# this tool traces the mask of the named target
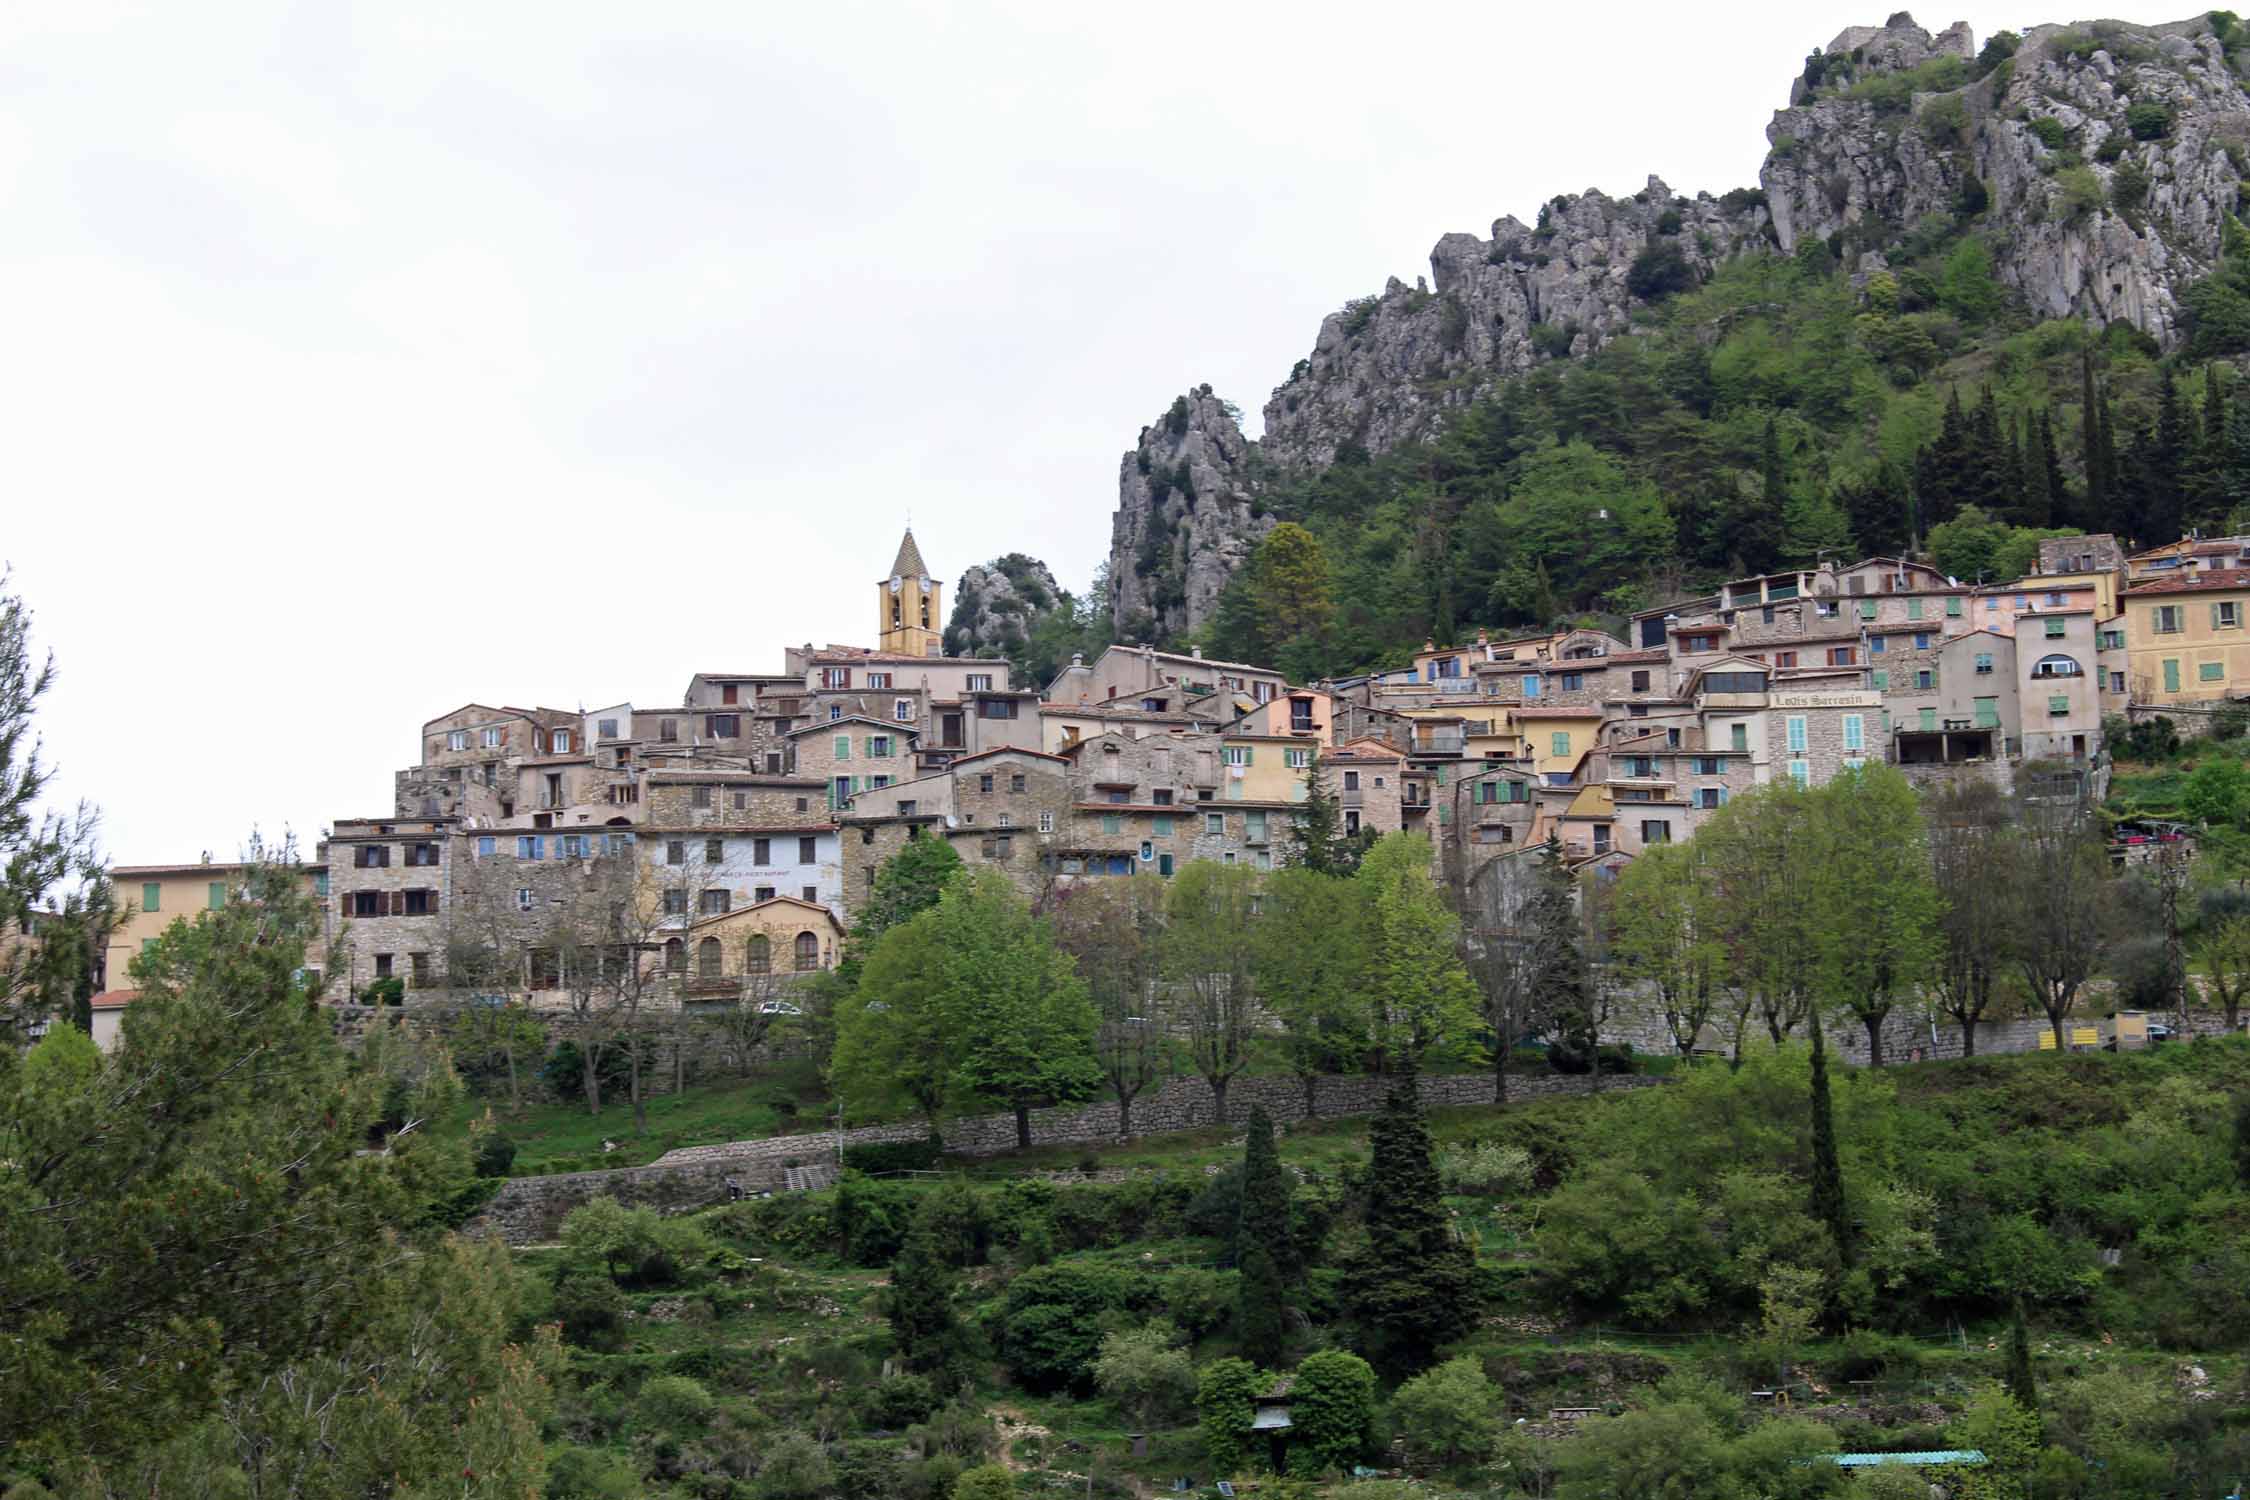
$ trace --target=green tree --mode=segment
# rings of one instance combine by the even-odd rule
[[[2006,809],[2000,792],[1988,782],[1979,779],[1949,782],[1932,794],[1926,818],[1939,913],[1936,932],[1938,950],[1930,987],[1939,1007],[1961,1027],[1964,1055],[1975,1055],[1977,1025],[1992,1006],[2005,958],[2003,948],[2009,921],[2005,879],[2010,850],[2004,825]]]
[[[1819,935],[1813,901],[1817,886],[1812,869],[1811,794],[1786,777],[1732,799],[1705,823],[1694,842],[1711,872],[1713,933],[1726,949],[1728,968],[1744,996],[1744,1007],[1755,1006],[1776,1045],[1804,1021],[1812,1008],[1817,984]]]
[[[925,911],[885,931],[866,956],[857,984],[835,997],[836,1038],[829,1067],[830,1083],[846,1110],[855,1114],[883,1113],[906,1101],[921,1113],[933,1131],[953,1096],[956,1038],[943,1002],[944,954],[934,912]]]
[[[1323,1470],[1347,1469],[1372,1447],[1377,1385],[1375,1373],[1366,1361],[1346,1351],[1330,1350],[1310,1355],[1298,1365],[1291,1391],[1291,1439],[1310,1450]]]
[[[1245,1355],[1265,1366],[1278,1362],[1286,1339],[1290,1286],[1296,1272],[1290,1217],[1290,1191],[1278,1157],[1271,1120],[1261,1106],[1253,1106],[1249,1119],[1242,1170],[1241,1207],[1235,1239],[1235,1258],[1239,1268],[1236,1331]]]
[[[2039,1404],[2023,1303],[2020,1296],[2013,1301],[2010,1328],[2008,1366],[2006,1385],[2009,1395],[2027,1412],[2038,1412]]]
[[[1410,1067],[1395,1080],[1371,1129],[1364,1248],[1345,1269],[1344,1288],[1365,1348],[1385,1369],[1407,1374],[1429,1365],[1440,1346],[1467,1331],[1472,1314],[1472,1256],[1453,1235],[1444,1208],[1414,1071]]]
[[[115,915],[95,841],[97,818],[84,803],[69,813],[43,812],[54,771],[43,759],[35,722],[37,708],[54,681],[53,657],[39,655],[31,641],[32,613],[0,573],[0,938],[13,939],[44,919],[54,936],[42,944],[0,941],[0,1025],[21,1036],[35,1021],[58,1015],[89,1031],[93,966]],[[88,884],[74,897],[64,895],[59,919],[34,917],[57,906],[56,891],[82,881]],[[14,1042],[0,1037],[0,1055],[14,1050]]]
[[[1096,1014],[1095,1061],[1119,1107],[1119,1134],[1130,1139],[1133,1132],[1132,1106],[1138,1095],[1170,1073],[1175,1054],[1169,993],[1161,983],[1166,887],[1158,880],[1108,880],[1080,883],[1064,890],[1051,908],[1057,944],[1072,957]]]
[[[1683,1057],[1692,1053],[1698,1037],[1715,1016],[1724,979],[1724,956],[1709,909],[1710,887],[1694,844],[1666,844],[1647,847],[1619,877],[1610,931],[1610,960],[1616,972],[1655,993],[1674,1044]]]
[[[2205,756],[2187,779],[2180,793],[2180,807],[2185,814],[2207,828],[2224,828],[2237,824],[2241,819],[2246,803],[2250,803],[2250,770],[2246,770],[2242,761],[2230,755]]]
[[[1941,946],[1937,930],[1941,915],[1920,801],[1902,774],[1888,765],[1873,763],[1837,775],[1813,795],[1810,829],[1816,851],[1809,867],[1818,884],[1813,894],[1813,929],[1819,940],[1819,985],[1832,1012],[1855,1015],[1867,1033],[1871,1066],[1883,1065],[1882,1027],[1901,997],[1917,992],[1934,971]]]
[[[1438,1365],[1402,1383],[1391,1399],[1391,1414],[1410,1451],[1450,1467],[1486,1461],[1495,1449],[1502,1429],[1506,1400],[1485,1374],[1481,1361],[1471,1356],[1461,1356]]]
[[[1259,543],[1250,565],[1250,600],[1275,663],[1291,680],[1304,681],[1321,675],[1328,649],[1326,638],[1334,611],[1332,571],[1324,547],[1313,533],[1295,522],[1285,521],[1275,526]]]
[[[1433,855],[1427,837],[1402,832],[1384,836],[1370,849],[1357,878],[1369,887],[1370,940],[1366,974],[1378,1040],[1389,1055],[1411,1068],[1427,1060],[1468,1058],[1478,1054],[1475,1034],[1480,1018],[1479,993],[1460,959],[1460,923],[1431,875]]]
[[[1256,922],[1257,874],[1248,868],[1195,860],[1183,868],[1169,886],[1166,905],[1168,921],[1164,942],[1163,972],[1181,1000],[1181,1026],[1191,1061],[1212,1090],[1215,1120],[1227,1121],[1227,1089],[1233,1078],[1247,1068],[1260,1025],[1251,963],[1252,943],[1245,938]]]
[[[931,913],[931,936],[938,948],[939,1006],[953,1042],[956,1083],[968,1095],[1014,1112],[1019,1147],[1031,1145],[1030,1110],[1036,1106],[1076,1102],[1090,1097],[1102,1081],[1092,1052],[1098,1022],[1071,959],[1055,945],[1048,923],[1034,915],[999,871],[979,870],[949,883]]]
[[[397,1057],[397,1072],[376,1065],[383,1039],[355,1066],[296,977],[321,920],[296,868],[267,863],[244,876],[244,899],[171,926],[131,966],[141,999],[126,1013],[116,1051],[103,1055],[75,1028],[55,1028],[31,1051],[0,1050],[0,1313],[12,1335],[0,1348],[0,1447],[22,1462],[109,1462],[187,1428],[214,1411],[222,1391],[243,1391],[322,1350],[340,1351],[370,1307],[361,1292],[428,1249],[440,1214],[471,1179],[466,1142],[421,1127],[453,1105],[459,1089],[441,1059]],[[381,1154],[364,1154],[371,1137],[387,1142]]]
[[[1248,1460],[1247,1446],[1255,1415],[1255,1397],[1263,1392],[1265,1382],[1256,1367],[1242,1358],[1223,1358],[1203,1368],[1198,1381],[1196,1404],[1207,1454],[1213,1469],[1220,1474],[1240,1473]]]
[[[1317,1090],[1320,1077],[1356,1066],[1366,1051],[1370,1023],[1363,973],[1367,949],[1368,887],[1362,882],[1296,867],[1274,871],[1264,882],[1261,913],[1249,932],[1253,975],[1260,1001],[1279,1027],[1276,1045],[1291,1071],[1303,1083],[1307,1118],[1317,1115]]]
[[[949,841],[939,838],[914,838],[878,869],[874,887],[854,927],[847,962],[861,961],[887,931],[934,907],[947,884],[964,868],[962,860]]]
[[[1303,793],[1292,805],[1288,815],[1292,837],[1284,858],[1289,866],[1331,876],[1347,876],[1356,872],[1373,839],[1372,830],[1356,834],[1345,834],[1339,802],[1327,784],[1316,748],[1307,761],[1302,779]]]

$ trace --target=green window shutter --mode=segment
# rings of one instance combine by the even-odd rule
[[[1740,723],[1736,723],[1731,726],[1731,747],[1737,751],[1744,752],[1748,750],[1748,738],[1747,725]]]
[[[1950,597],[1945,601],[1946,607],[1945,612],[1948,618],[1960,618],[1963,612],[1963,601],[1957,597]]]
[[[1873,688],[1878,692],[1887,691],[1889,684],[1889,678],[1887,669],[1875,669],[1872,673]]]
[[[227,886],[222,882],[210,882],[207,897],[209,909],[215,910],[222,909],[226,904]]]
[[[1553,732],[1551,736],[1551,754],[1556,757],[1564,757],[1570,755],[1570,735],[1566,732]]]
[[[1863,601],[1860,606],[1860,617],[1862,621],[1872,621],[1876,619],[1877,609],[1876,602],[1872,599]]]
[[[156,882],[145,882],[142,887],[141,910],[147,914],[161,911],[161,885]]]
[[[2051,715],[2058,716],[2067,715],[2070,708],[2068,696],[2054,695],[2049,698],[2049,711]]]
[[[2178,659],[2165,659],[2162,664],[2163,685],[2166,692],[2177,693],[2180,689],[2180,665]]]
[[[1153,835],[1167,837],[1172,834],[1172,818],[1168,815],[1156,815],[1153,820]]]
[[[1122,831],[1122,821],[1120,815],[1110,814],[1104,814],[1101,821],[1102,833],[1116,835]]]
[[[1451,820],[1450,813],[1450,805],[1442,803],[1437,807],[1438,819],[1441,825],[1450,825]]]
[[[2224,681],[2224,668],[2221,662],[2205,662],[2198,665],[2198,679],[2202,681]]]
[[[2000,724],[1996,697],[1979,697],[1974,700],[1974,725],[1979,728],[1998,728]]]
[[[1923,601],[1918,597],[1912,597],[1907,600],[1907,619],[1912,620],[1920,620],[1923,616]]]
[[[2049,619],[2044,622],[2044,633],[2047,638],[2062,638],[2065,634],[2066,626],[2064,621],[2059,619]]]
[[[1937,717],[1935,707],[1923,707],[1918,710],[1919,720],[1919,728],[1923,731],[1933,731],[1937,729]]]
[[[849,735],[838,735],[833,738],[833,758],[837,761],[844,761],[850,759],[851,741]]]

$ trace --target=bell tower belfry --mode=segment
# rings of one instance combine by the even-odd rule
[[[942,585],[929,575],[910,528],[906,530],[888,578],[878,581],[878,649],[887,654],[936,657],[942,654],[941,599]]]

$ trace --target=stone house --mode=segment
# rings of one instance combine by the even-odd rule
[[[1320,766],[1325,788],[1336,798],[1345,832],[1354,835],[1364,830],[1384,835],[1405,828],[1402,800],[1406,755],[1382,740],[1363,739],[1339,744],[1322,755]]]
[[[785,992],[805,977],[833,969],[841,957],[845,928],[828,905],[777,895],[748,906],[685,918],[676,930],[667,929],[660,944],[661,999],[680,1004],[726,1000],[786,1004]]]
[[[1287,683],[1277,670],[1252,664],[1206,660],[1197,650],[1186,654],[1161,651],[1153,647],[1112,644],[1090,665],[1077,656],[1045,689],[1044,702],[1059,705],[1083,705],[1127,701],[1153,712],[1178,711],[1191,701],[1222,692],[1242,694],[1259,704],[1284,692]]]
[[[1132,737],[1165,732],[1187,733],[1206,732],[1209,727],[1203,719],[1186,713],[1157,712],[1113,705],[1069,705],[1041,704],[1037,710],[1040,727],[1039,748],[1053,754],[1064,754],[1080,741],[1113,731]]]
[[[828,823],[818,825],[745,823],[732,825],[652,826],[642,829],[637,844],[650,886],[661,894],[665,916],[674,917],[716,915],[781,897],[842,909],[844,870],[838,827]]]
[[[444,920],[454,868],[459,862],[458,824],[452,819],[337,819],[324,846],[335,924],[336,967],[328,976],[337,999],[355,998],[376,980],[398,979],[411,990],[442,983],[444,963]]]
[[[919,770],[912,754],[920,735],[915,729],[882,719],[854,716],[806,724],[786,736],[793,747],[792,769],[797,777],[822,784],[826,789],[828,810],[841,811],[858,792],[913,778]]]
[[[2102,664],[2094,611],[2091,605],[2077,609],[2042,611],[2035,631],[2028,620],[2018,621],[2016,657],[2022,753],[2028,759],[2087,760],[2101,752]]]
[[[2125,596],[2125,627],[2128,649],[2128,687],[2134,704],[2160,707],[2211,702],[2250,691],[2250,567],[2174,573],[2130,586]]]

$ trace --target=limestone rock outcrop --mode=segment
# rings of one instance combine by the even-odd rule
[[[954,607],[943,635],[947,655],[1014,659],[1023,649],[1036,618],[1064,605],[1065,594],[1045,562],[1017,552],[966,568],[953,591]]]
[[[1122,638],[1135,640],[1167,639],[1193,631],[1210,615],[1224,586],[1273,523],[1255,500],[1250,448],[1234,411],[1205,385],[1176,399],[1155,422],[1141,430],[1134,448],[1121,458],[1118,507],[1114,517],[1109,569],[1110,611]]]

